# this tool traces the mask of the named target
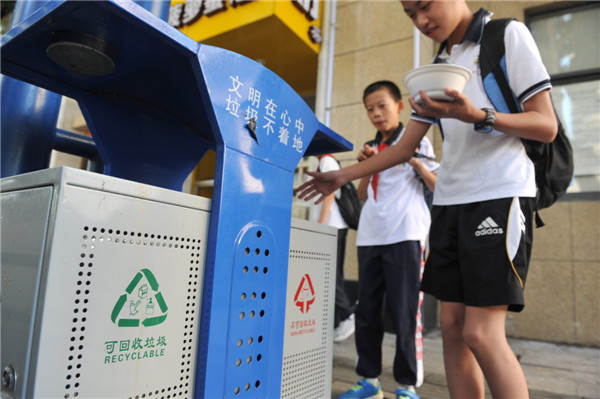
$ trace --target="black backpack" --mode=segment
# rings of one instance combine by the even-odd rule
[[[348,182],[341,187],[340,186],[341,194],[339,200],[336,196],[336,202],[337,204],[343,219],[350,228],[356,230],[358,226],[360,215],[364,202],[359,199],[357,189],[351,182]]]
[[[360,215],[364,202],[359,199],[357,190],[353,183],[349,182],[340,187],[341,193],[340,198],[335,197],[341,216],[349,227],[350,228],[356,230],[358,226]],[[337,161],[339,166],[339,162]]]
[[[551,143],[544,143],[532,140],[522,139],[527,154],[534,164],[537,190],[535,201],[535,213],[536,227],[545,226],[538,213],[540,209],[547,208],[564,195],[573,178],[574,165],[571,145],[559,117],[554,110],[558,125],[558,131],[555,140]],[[510,88],[506,71],[504,36],[506,27],[514,18],[491,20],[485,25],[481,42],[479,61],[483,85],[487,95],[497,111],[505,113],[517,113],[522,112],[519,102]],[[440,47],[439,55],[444,48]]]
[[[544,143],[532,140],[522,139],[526,152],[534,164],[537,189],[535,208],[536,214],[536,226],[541,228],[544,224],[539,216],[538,210],[548,207],[564,195],[573,178],[574,166],[572,148],[559,117],[554,110],[558,125],[558,132],[554,141],[550,143]],[[479,59],[483,84],[487,94],[496,109],[501,112],[508,113],[522,112],[519,104],[509,85],[507,78],[505,57],[504,34],[506,26],[514,19],[507,18],[488,21],[484,28],[481,44]]]
[[[427,206],[430,211],[431,211],[433,204],[433,192],[427,186],[423,178],[415,171],[415,177],[418,181],[422,183],[424,199]],[[419,152],[414,152],[413,157],[419,158],[423,158],[435,161],[435,158],[425,155]]]

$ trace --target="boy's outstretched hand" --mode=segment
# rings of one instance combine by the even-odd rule
[[[298,198],[309,201],[321,193],[321,197],[314,203],[319,205],[328,195],[332,193],[340,187],[346,182],[343,175],[340,170],[337,170],[324,173],[318,172],[305,172],[314,178],[303,184],[294,190],[294,192],[298,193]]]
[[[452,118],[460,120],[466,123],[475,123],[485,118],[485,112],[473,106],[468,96],[452,88],[445,88],[445,94],[455,100],[450,102],[444,101],[436,101],[427,96],[424,90],[419,91],[421,98],[421,103],[415,102],[413,96],[409,100],[410,105],[417,114],[422,116],[438,118]]]

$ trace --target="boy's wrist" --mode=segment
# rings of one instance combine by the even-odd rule
[[[493,131],[495,126],[496,114],[495,110],[492,108],[482,108],[482,111],[486,114],[483,120],[475,123],[474,128],[477,132],[482,133],[489,133]]]
[[[475,108],[476,112],[475,110],[472,120],[470,122],[474,124],[481,123],[482,123],[486,120],[487,116],[487,112],[483,109],[477,108]]]
[[[344,184],[360,178],[369,177],[369,173],[365,173],[365,161],[371,158],[371,156],[362,162],[358,162],[352,165],[343,168],[338,171],[339,175],[340,176]]]
[[[336,172],[340,175],[343,181],[342,185],[352,180],[349,177],[348,168],[352,167],[350,166],[348,167],[342,168]]]

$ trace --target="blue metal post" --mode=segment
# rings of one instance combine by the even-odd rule
[[[1,159],[0,174],[2,178],[45,168],[49,166],[50,159],[61,100],[61,96],[57,94],[3,75],[0,77],[1,117],[1,127],[0,132],[1,150],[0,161]],[[16,2],[15,9],[11,26],[15,26],[41,6],[45,2],[26,0]]]

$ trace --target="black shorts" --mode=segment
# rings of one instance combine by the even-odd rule
[[[481,202],[448,206],[434,206],[432,210],[432,222],[428,242],[425,269],[421,289],[442,301],[463,303],[468,306],[488,306],[509,305],[508,310],[519,312],[524,308],[523,292],[531,253],[532,241],[533,198],[507,198]]]

